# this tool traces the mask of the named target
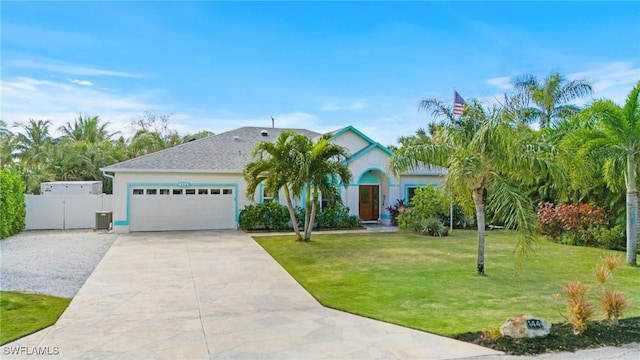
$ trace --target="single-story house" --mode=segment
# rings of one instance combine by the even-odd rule
[[[242,175],[245,165],[252,160],[251,153],[255,145],[262,140],[274,141],[284,129],[276,128],[242,127],[237,129],[189,142],[157,152],[111,165],[101,169],[106,176],[113,177],[113,225],[116,232],[222,229],[237,229],[239,212],[248,204],[277,200],[268,198],[260,186],[257,190],[253,201],[247,198],[245,181]],[[339,190],[344,204],[363,221],[376,221],[386,224],[390,221],[390,214],[385,208],[399,199],[409,198],[417,186],[440,183],[443,174],[441,170],[427,169],[395,176],[387,170],[388,161],[393,154],[388,148],[374,141],[351,125],[331,133],[334,142],[347,148],[351,156],[347,161],[353,177],[352,183]],[[321,136],[316,132],[304,129],[290,129],[311,138]]]

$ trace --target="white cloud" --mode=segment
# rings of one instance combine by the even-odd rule
[[[68,79],[70,82],[78,85],[85,86],[92,86],[94,85],[91,81],[74,79]]]
[[[362,110],[368,107],[367,101],[356,101],[352,103],[344,105],[339,105],[333,102],[330,102],[322,106],[321,109],[323,111],[342,111],[346,110],[351,111],[357,111]]]
[[[50,60],[37,60],[22,59],[18,60],[4,61],[3,66],[8,67],[27,68],[44,70],[61,73],[83,76],[105,76],[131,78],[141,78],[144,76],[140,74],[109,70],[83,65],[57,62]]]
[[[486,84],[496,87],[502,90],[511,90],[513,87],[511,83],[511,77],[507,76],[502,76],[504,77],[499,77],[491,78],[485,81]]]
[[[579,72],[568,74],[567,78],[572,80],[577,79],[585,79],[593,84],[594,92],[594,98],[603,98],[610,99],[615,102],[622,105],[626,100],[628,94],[635,85],[640,79],[640,67],[629,62],[609,62],[611,63],[595,64],[590,66],[587,70]]]
[[[8,124],[19,122],[26,122],[29,118],[50,120],[53,125],[51,129],[56,129],[77,117],[80,113],[88,115],[99,115],[103,120],[111,122],[110,131],[125,131],[132,118],[143,111],[148,110],[154,110],[163,111],[162,107],[155,105],[149,101],[150,95],[144,94],[125,94],[84,86],[75,86],[66,82],[58,82],[27,77],[20,78],[0,81],[0,88],[3,98],[1,110],[1,118]]]

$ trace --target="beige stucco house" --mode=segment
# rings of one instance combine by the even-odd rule
[[[113,177],[113,192],[114,196],[113,223],[115,232],[221,229],[236,229],[240,210],[254,202],[246,197],[246,185],[242,173],[245,165],[252,160],[250,153],[259,141],[274,141],[284,129],[274,128],[242,127],[236,129],[102,168],[103,173]],[[408,199],[416,187],[429,184],[436,185],[442,180],[442,170],[428,169],[395,176],[386,169],[392,152],[384,146],[374,141],[352,126],[348,126],[330,133],[334,142],[347,148],[351,156],[347,161],[354,181],[339,190],[344,204],[363,221],[375,221],[387,224],[391,217],[385,208],[399,199]],[[259,187],[254,195],[255,202],[274,201],[263,194],[263,188]],[[322,134],[304,129],[290,129],[314,139]]]

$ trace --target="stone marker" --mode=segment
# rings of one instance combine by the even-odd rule
[[[547,336],[551,330],[551,323],[545,320],[536,318],[530,315],[522,314],[510,318],[500,327],[500,331],[503,336],[507,336],[518,339],[521,338],[530,338]]]

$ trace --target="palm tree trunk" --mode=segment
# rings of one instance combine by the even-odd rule
[[[636,165],[632,155],[627,155],[627,181],[626,204],[626,256],[627,264],[634,266],[636,265],[636,255],[638,212],[638,204],[635,169]]]
[[[293,229],[297,237],[298,242],[299,241],[303,239],[302,238],[300,231],[295,214],[295,210],[294,210],[291,198],[289,189],[287,185],[286,184],[283,188],[287,204],[287,206],[291,220]]]
[[[318,193],[316,188],[314,188],[313,195],[311,199],[311,211],[309,219],[309,226],[306,233],[305,234],[305,240],[310,240],[313,227],[315,220],[317,208],[317,203],[316,199],[318,198]]]
[[[307,234],[309,226],[312,226],[310,219],[311,211],[311,191],[310,186],[308,183],[305,190],[305,206],[304,227],[304,241],[308,241],[309,240],[307,236]]]
[[[485,226],[485,217],[483,203],[483,189],[474,189],[472,193],[476,211],[478,232],[478,244],[477,267],[477,275],[485,275],[484,268],[484,260]]]

